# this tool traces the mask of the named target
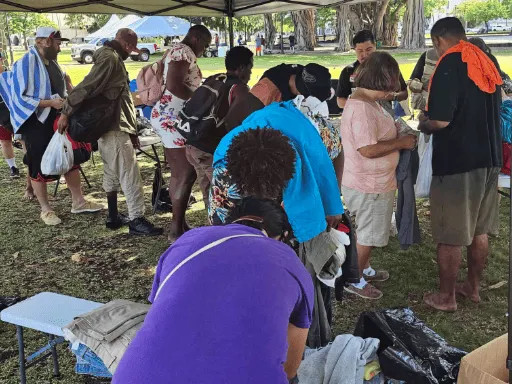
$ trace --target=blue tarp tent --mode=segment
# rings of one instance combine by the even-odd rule
[[[146,37],[181,36],[186,35],[191,25],[189,21],[177,17],[153,16],[147,16],[138,20],[127,26],[129,28],[135,31],[139,38]]]

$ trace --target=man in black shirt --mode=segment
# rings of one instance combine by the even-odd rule
[[[426,116],[421,114],[419,129],[425,133],[433,133],[433,157],[432,161],[433,175],[430,192],[432,235],[436,243],[440,278],[440,292],[425,295],[425,303],[439,310],[452,311],[457,310],[456,293],[468,298],[474,302],[480,302],[479,285],[488,254],[488,233],[496,232],[498,221],[498,200],[497,187],[499,171],[502,165],[501,137],[500,132],[501,76],[490,58],[478,48],[467,42],[464,28],[458,19],[450,17],[438,21],[432,29],[431,34],[434,46],[441,58],[432,77]],[[463,284],[455,285],[462,256],[462,246],[467,246],[468,268],[468,278]]]
[[[340,75],[336,94],[338,106],[344,108],[346,101],[352,93],[355,76],[355,72],[360,64],[364,62],[372,53],[376,51],[376,43],[375,38],[372,32],[368,30],[362,30],[355,35],[352,42],[353,47],[356,53],[357,61],[343,69]],[[390,93],[385,100],[389,101],[402,101],[408,98],[407,86],[401,74],[400,77],[400,91]]]

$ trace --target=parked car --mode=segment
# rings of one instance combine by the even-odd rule
[[[207,58],[216,57],[218,57],[218,49],[215,47],[217,46],[211,46],[204,52],[203,56]]]
[[[71,50],[71,55],[72,59],[82,64],[93,64],[93,55],[95,51],[102,47],[106,40],[110,40],[107,38],[97,38],[92,40],[86,44],[81,44],[73,46]],[[161,48],[157,44],[151,43],[138,43],[137,48],[141,50],[141,54],[133,53],[130,57],[135,61],[141,61],[146,62],[150,60],[150,55],[161,51]]]
[[[495,26],[491,26],[490,29],[495,32],[506,32],[510,31],[510,27],[499,25],[493,25]]]

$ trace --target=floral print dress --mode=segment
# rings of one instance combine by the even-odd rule
[[[176,120],[186,101],[174,95],[165,88],[164,94],[154,107],[151,114],[151,124],[154,130],[159,136],[165,148],[184,148],[186,141],[180,133],[175,129]],[[197,57],[189,46],[179,43],[171,48],[166,56],[163,76],[165,84],[170,61],[187,61],[190,65],[187,75],[184,80],[185,85],[194,91],[201,85],[202,78],[202,74],[197,64]]]
[[[236,184],[232,181],[225,166],[214,168],[209,197],[209,205],[208,210],[210,223],[214,225],[220,225],[225,224],[233,208],[240,203],[243,197]],[[336,159],[340,154],[342,150],[341,136],[339,128],[327,118],[318,113],[311,113],[302,108],[299,109],[308,117],[318,131],[329,155],[332,160]]]

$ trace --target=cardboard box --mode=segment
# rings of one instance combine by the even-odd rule
[[[467,355],[462,359],[457,384],[500,384],[509,383],[509,372],[506,367],[506,363],[508,346],[508,333],[475,350]]]

